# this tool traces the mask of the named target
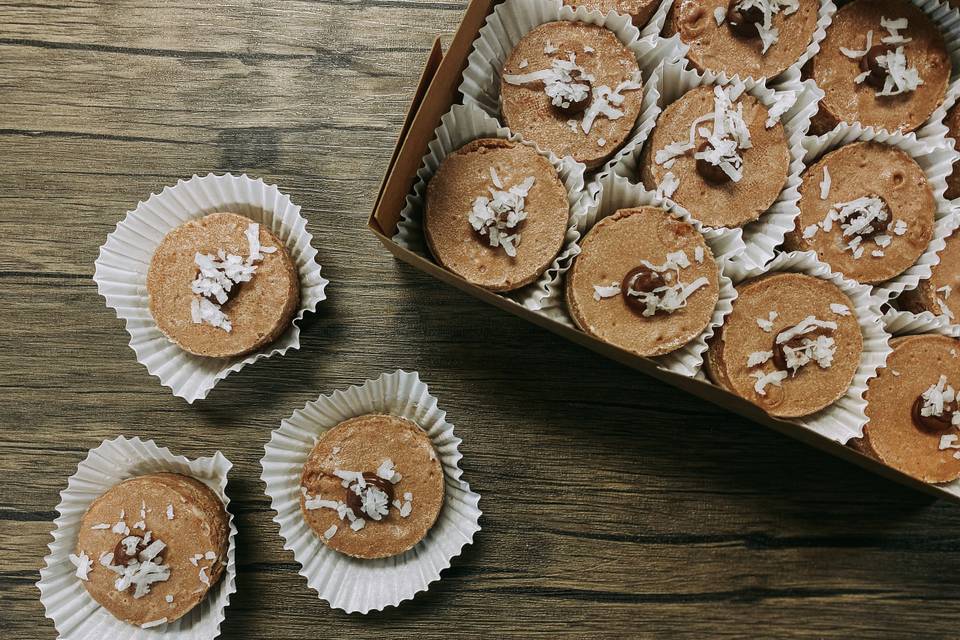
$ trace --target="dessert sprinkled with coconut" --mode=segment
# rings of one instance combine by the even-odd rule
[[[658,266],[646,260],[641,260],[640,264],[651,272],[659,275],[664,284],[649,291],[634,289],[640,276],[636,274],[624,292],[622,283],[615,283],[605,286],[594,285],[594,299],[600,300],[621,295],[638,303],[643,309],[641,313],[643,317],[650,317],[659,312],[671,314],[686,307],[689,299],[696,291],[710,283],[707,277],[700,277],[689,283],[684,283],[680,278],[682,270],[691,266],[691,261],[683,250],[667,254],[665,262]]]
[[[533,176],[529,176],[520,183],[506,189],[495,169],[491,166],[490,173],[493,186],[489,187],[490,197],[482,196],[475,197],[468,219],[472,228],[482,236],[487,236],[491,247],[501,247],[508,256],[515,257],[521,238],[520,231],[509,232],[516,229],[526,218],[525,200],[536,181]]]
[[[230,293],[235,285],[251,280],[257,269],[257,263],[263,260],[265,253],[274,253],[277,247],[262,247],[259,240],[259,223],[250,223],[245,231],[249,252],[247,258],[218,249],[217,255],[196,253],[193,259],[200,272],[190,286],[195,295],[191,302],[191,317],[194,324],[207,324],[224,330],[229,333],[233,327],[228,317],[221,309],[221,305],[227,302]]]
[[[614,88],[604,85],[593,86],[597,81],[596,77],[578,64],[575,52],[567,51],[567,58],[553,58],[549,68],[520,74],[505,74],[503,78],[505,82],[519,86],[538,83],[542,84],[544,93],[549,97],[552,105],[563,110],[574,110],[582,112],[580,120],[572,118],[568,121],[572,131],[577,132],[577,126],[585,134],[589,134],[597,118],[603,117],[614,121],[624,116],[624,112],[620,109],[625,99],[623,92],[642,89],[641,75],[638,70],[632,73],[630,79],[621,82]],[[556,52],[557,48],[549,43],[543,51],[548,55]]]
[[[890,220],[891,214],[885,200],[875,196],[864,196],[851,201],[834,204],[821,222],[807,226],[802,233],[804,239],[812,239],[822,230],[829,233],[836,222],[841,230],[845,250],[850,251],[855,259],[861,258],[865,253],[864,241],[871,239],[877,247],[869,254],[874,257],[883,257],[883,250],[891,244],[893,237],[881,231],[891,231],[898,236],[906,232],[906,223],[902,220]]]
[[[742,150],[752,148],[751,135],[744,116],[743,104],[736,101],[743,92],[742,84],[724,87],[714,86],[714,107],[712,111],[697,118],[690,125],[688,138],[670,143],[655,153],[654,162],[670,170],[678,157],[692,154],[693,158],[718,168],[733,182],[739,182],[743,176],[743,165]],[[658,195],[662,191],[664,196],[669,197],[676,189],[676,176],[668,171],[658,187]],[[775,125],[775,120],[767,123],[768,127]]]
[[[775,351],[758,351],[749,354],[747,358],[747,368],[759,367],[772,360],[777,369],[772,372],[754,371],[750,375],[757,379],[755,390],[760,395],[766,395],[766,387],[771,384],[778,386],[789,376],[795,376],[800,369],[814,362],[822,369],[830,368],[836,351],[836,344],[833,337],[824,333],[831,333],[838,328],[835,322],[821,320],[811,315],[797,324],[778,333],[774,341],[775,347],[782,357],[782,362],[777,360]]]
[[[168,580],[170,576],[170,567],[164,563],[160,555],[166,547],[165,543],[158,539],[154,539],[150,531],[146,531],[143,536],[130,535],[121,540],[123,554],[116,558],[114,553],[103,554],[99,563],[120,576],[115,580],[114,587],[117,591],[123,592],[133,587],[133,598],[138,599],[150,593],[151,585]]]
[[[867,32],[865,49],[857,50],[841,47],[839,51],[849,58],[856,60],[866,58],[875,64],[875,69],[866,69],[854,79],[858,85],[868,81],[872,73],[882,73],[883,84],[877,88],[876,96],[894,96],[914,91],[924,83],[917,68],[908,66],[908,62],[903,45],[912,41],[899,32],[909,27],[907,18],[889,19],[882,17],[881,23],[888,33],[880,38],[880,42],[885,46],[884,51],[873,56],[870,51],[876,49],[873,43],[873,30]]]

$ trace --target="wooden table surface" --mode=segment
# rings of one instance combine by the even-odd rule
[[[229,488],[239,526],[238,591],[228,608],[223,638],[669,637],[957,638],[960,508],[917,494],[648,379],[459,293],[392,259],[364,227],[426,53],[435,35],[454,31],[466,3],[407,0],[156,0],[0,0],[0,385],[3,395],[0,443],[0,638],[11,640],[56,637],[35,589],[60,490],[88,449],[118,434],[146,436],[191,457],[221,449],[235,464]],[[264,444],[283,416],[320,394],[400,367],[421,372],[462,437],[466,479],[482,494],[483,532],[428,593],[384,613],[350,616],[331,610],[305,584],[290,553],[283,550],[258,474]],[[329,299],[307,323],[301,350],[245,368],[193,407],[174,397],[136,362],[121,324],[99,298],[91,278],[98,246],[136,201],[182,177],[211,172],[247,172],[279,185],[304,207],[327,278]]]

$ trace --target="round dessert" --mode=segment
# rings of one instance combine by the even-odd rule
[[[436,521],[444,501],[445,489],[444,473],[429,436],[413,421],[389,415],[369,414],[341,422],[321,435],[304,466],[301,479],[301,510],[306,521],[325,545],[349,556],[366,559],[384,558],[404,553],[421,541]]]
[[[861,142],[844,146],[825,155],[804,173],[800,189],[799,214],[795,228],[787,237],[786,245],[789,250],[813,251],[834,270],[864,284],[878,284],[897,276],[914,264],[927,248],[932,238],[936,205],[934,195],[920,166],[906,153],[894,147],[874,142]]]
[[[635,27],[642,28],[648,22],[660,4],[660,0],[563,0],[563,4],[575,7],[583,6],[590,10],[597,10],[605,15],[611,11],[617,13],[630,16]]]
[[[681,40],[689,46],[688,60],[699,70],[708,70],[744,77],[771,78],[779,75],[798,60],[812,41],[817,26],[820,4],[818,0],[760,0],[676,0],[667,19],[665,36],[679,35]]]
[[[861,444],[865,452],[888,465],[922,481],[933,483],[947,482],[960,478],[960,443],[958,439],[960,420],[955,385],[960,385],[960,341],[940,335],[918,335],[893,338],[890,343],[892,351],[884,367],[868,383],[866,412],[868,419]]]
[[[653,207],[620,210],[598,222],[583,239],[581,250],[569,272],[566,285],[566,298],[572,318],[584,332],[639,356],[652,357],[675,351],[700,335],[710,322],[719,297],[718,269],[711,251],[703,237],[691,224],[678,220],[665,211]]]
[[[945,315],[951,323],[956,323],[960,315],[960,232],[955,231],[945,240],[945,248],[938,253],[939,263],[932,266],[930,278],[921,281],[915,289],[903,292],[895,301],[900,309],[917,313],[927,311],[937,315]]]
[[[150,311],[159,329],[172,341],[191,354],[209,357],[233,357],[254,351],[275,340],[288,327],[299,304],[299,280],[297,268],[280,239],[262,226],[243,216],[220,211],[188,222],[168,232],[152,257],[147,277]]]
[[[810,76],[825,93],[817,120],[818,132],[834,126],[841,121],[890,130],[912,131],[924,123],[944,99],[951,72],[951,63],[942,35],[937,26],[923,11],[907,0],[856,0],[841,8],[836,14],[818,53],[813,57],[809,69]]]
[[[830,405],[846,393],[860,363],[863,341],[853,305],[844,292],[831,282],[800,273],[771,273],[746,281],[737,286],[738,296],[734,303],[732,312],[710,342],[705,362],[706,373],[719,386],[756,404],[775,417],[794,418],[810,415]]]
[[[947,137],[953,139],[953,146],[955,151],[960,151],[960,102],[949,109],[946,114],[944,119],[944,123],[948,130]],[[945,197],[950,200],[960,198],[960,171],[955,165],[950,175],[947,179],[947,189],[945,193]]]
[[[775,202],[788,178],[790,161],[789,144],[782,123],[768,121],[769,112],[755,97],[745,94],[731,100],[732,89],[715,86],[701,86],[690,90],[664,110],[640,157],[640,178],[647,189],[659,191],[683,207],[704,224],[711,227],[737,227],[756,220]]]
[[[69,557],[90,596],[115,617],[125,622],[147,628],[177,620],[193,609],[219,580],[226,565],[229,528],[228,515],[221,500],[209,487],[199,480],[175,473],[155,473],[129,479],[113,487],[94,501],[81,519],[75,553]]]
[[[501,78],[501,108],[506,125],[529,140],[561,157],[571,156],[591,169],[600,166],[624,144],[635,124],[641,109],[642,87],[638,63],[633,53],[610,31],[602,27],[580,22],[560,21],[543,24],[530,31],[516,45],[505,62]]]
[[[553,165],[529,146],[500,139],[479,139],[469,143],[446,158],[427,186],[424,226],[426,240],[433,255],[440,264],[473,284],[495,291],[510,291],[529,284],[548,268],[562,247],[570,215],[567,191]]]

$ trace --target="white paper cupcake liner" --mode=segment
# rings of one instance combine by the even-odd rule
[[[818,10],[818,18],[814,32],[809,43],[799,58],[785,70],[776,76],[768,77],[746,77],[758,83],[762,82],[778,90],[784,90],[787,86],[798,83],[801,78],[801,69],[811,58],[819,52],[820,46],[826,35],[827,30],[837,10],[836,4],[830,0],[820,0],[820,6]],[[689,45],[681,43],[681,53],[687,58],[689,51]],[[714,19],[711,15],[709,19]]]
[[[911,267],[892,279],[873,287],[873,294],[884,302],[908,289],[914,289],[920,281],[931,277],[931,267],[939,263],[938,253],[945,248],[945,240],[957,226],[960,219],[944,196],[947,178],[952,170],[952,151],[943,147],[937,147],[918,140],[915,136],[889,132],[859,125],[840,124],[831,131],[818,137],[808,137],[803,141],[806,152],[805,163],[811,165],[828,152],[854,142],[871,141],[886,144],[900,149],[912,157],[922,169],[934,194],[936,205],[934,232],[933,237],[926,250]]]
[[[951,60],[952,71],[950,77],[951,84],[955,82],[960,74],[960,13],[946,2],[939,0],[909,0],[916,6],[926,13],[937,25],[943,35],[948,54]],[[925,123],[912,132],[904,135],[908,137],[925,139],[935,145],[942,145],[941,127],[946,111],[950,107],[941,105]],[[841,124],[859,124],[846,122]]]
[[[284,541],[284,548],[292,551],[309,586],[333,607],[351,613],[364,613],[398,605],[428,588],[472,540],[480,528],[479,497],[461,477],[459,439],[434,398],[416,373],[396,371],[317,399],[284,420],[265,447],[262,477]],[[347,419],[371,413],[389,414],[413,420],[429,435],[442,463],[445,477],[445,501],[437,521],[421,542],[404,554],[377,560],[354,559],[325,546],[305,521],[300,510],[300,484],[303,467],[320,434]]]
[[[914,335],[932,333],[960,339],[960,325],[951,324],[945,316],[937,315],[927,311],[917,314],[912,312],[890,309],[883,316],[884,326],[888,333],[895,337],[906,335]]]
[[[651,17],[647,24],[640,29],[640,37],[644,39],[654,39],[658,37],[662,31],[665,25],[666,18],[673,4],[674,0],[661,0],[657,10]]]
[[[561,159],[526,142],[479,109],[468,105],[455,105],[444,115],[418,171],[418,180],[406,201],[394,240],[398,245],[430,258],[430,253],[426,245],[422,224],[427,184],[447,156],[471,141],[480,138],[502,138],[530,146],[550,161],[555,168],[567,191],[570,214],[563,247],[551,264],[535,282],[515,291],[499,294],[532,310],[540,309],[548,293],[548,284],[569,267],[570,259],[580,251],[576,243],[579,238],[578,221],[583,215],[584,203],[584,166],[569,157]]]
[[[298,323],[307,311],[315,311],[318,304],[326,298],[324,290],[328,281],[321,276],[306,219],[300,215],[300,208],[274,186],[245,176],[209,175],[183,180],[142,202],[120,222],[101,248],[97,259],[94,277],[99,293],[125,324],[138,361],[165,386],[189,403],[205,398],[217,382],[257,360],[299,348],[300,329]],[[246,216],[270,230],[283,242],[298,270],[301,300],[297,313],[287,330],[274,342],[248,355],[230,358],[206,358],[190,354],[168,339],[158,328],[150,312],[146,280],[152,255],[168,232],[187,221],[221,210]]]
[[[859,366],[845,395],[828,407],[810,416],[788,420],[832,440],[845,444],[851,439],[861,437],[867,418],[865,413],[866,403],[863,396],[869,379],[875,376],[878,368],[883,366],[890,351],[888,342],[889,336],[884,329],[880,308],[881,301],[874,297],[869,287],[850,280],[833,271],[812,252],[781,252],[764,267],[746,269],[739,263],[726,263],[723,268],[735,285],[747,279],[775,272],[802,273],[832,282],[849,297],[854,306],[863,339],[863,350]]]
[[[621,209],[645,206],[662,208],[675,217],[691,224],[703,235],[720,269],[723,262],[732,260],[735,256],[743,251],[744,246],[738,230],[718,229],[707,229],[681,209],[621,177],[607,173],[600,181],[598,195],[589,203],[582,221],[581,235],[585,235],[597,222]],[[737,294],[730,280],[721,270],[719,280],[719,299],[710,322],[703,332],[688,344],[673,352],[652,359],[663,369],[693,378],[701,368],[708,341],[730,312]],[[569,326],[576,327],[566,310],[564,281],[559,276],[549,287],[550,291],[541,314]]]
[[[751,79],[743,81],[738,77],[730,78],[710,72],[698,72],[680,65],[662,64],[653,76],[656,90],[660,97],[660,106],[663,110],[694,88],[707,85],[734,86],[753,96],[769,109],[784,110],[780,118],[787,138],[790,154],[790,165],[787,179],[775,202],[758,220],[745,225],[742,229],[746,249],[740,258],[749,267],[762,265],[771,259],[787,233],[793,229],[799,210],[797,206],[804,154],[803,142],[809,129],[811,117],[816,113],[818,101],[823,94],[811,83],[796,83],[779,91],[775,91]],[[616,173],[634,182],[640,182],[642,145],[638,145],[613,168]],[[692,217],[696,218],[696,212],[690,212]]]
[[[946,114],[957,102],[958,97],[960,97],[960,77],[951,82],[944,100],[925,125],[916,130],[916,137],[921,141],[933,146],[944,147],[954,151],[954,141],[945,122]],[[954,158],[960,157],[960,152]]]
[[[129,478],[157,472],[175,472],[192,477],[203,482],[219,496],[226,508],[231,503],[226,493],[227,477],[232,465],[219,451],[212,456],[191,460],[183,456],[178,456],[148,440],[120,437],[105,442],[92,450],[70,478],[66,489],[60,493],[61,501],[57,508],[59,515],[54,522],[53,540],[37,583],[47,617],[53,621],[60,638],[67,640],[131,640],[149,638],[168,640],[208,640],[218,637],[230,597],[236,590],[236,526],[229,510],[229,532],[226,568],[221,578],[198,605],[179,620],[146,629],[120,621],[101,606],[89,595],[68,556],[74,552],[82,517],[92,502],[112,487]]]
[[[500,89],[501,73],[507,58],[520,39],[534,28],[544,23],[562,20],[578,21],[605,27],[612,32],[636,57],[643,76],[643,97],[640,113],[631,132],[622,146],[597,172],[607,170],[646,139],[659,112],[657,96],[650,91],[649,78],[643,69],[653,69],[663,60],[677,61],[681,59],[678,37],[668,40],[652,37],[642,39],[628,17],[612,12],[605,14],[582,7],[575,8],[561,4],[560,0],[508,0],[496,6],[476,40],[459,88],[464,104],[477,106],[493,118],[500,118]]]

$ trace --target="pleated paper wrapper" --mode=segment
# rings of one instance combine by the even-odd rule
[[[885,363],[890,351],[888,333],[884,330],[880,308],[881,301],[872,294],[870,287],[852,281],[833,271],[812,252],[779,253],[766,267],[747,269],[737,263],[727,263],[724,268],[735,284],[769,273],[780,272],[802,273],[832,282],[850,298],[861,330],[863,346],[860,362],[853,379],[844,396],[831,405],[812,415],[789,420],[832,440],[845,444],[851,439],[861,437],[867,420],[865,412],[866,404],[864,397],[868,382]]]
[[[198,605],[178,620],[146,629],[118,620],[89,595],[68,556],[74,552],[82,517],[92,502],[108,490],[126,479],[157,472],[171,472],[186,475],[201,481],[217,494],[227,508],[230,502],[226,493],[227,475],[233,465],[219,451],[210,457],[192,459],[176,455],[152,441],[121,436],[104,442],[92,450],[70,478],[66,489],[62,491],[52,542],[37,584],[47,617],[53,621],[60,638],[67,640],[209,640],[218,637],[230,597],[236,590],[236,540],[237,528],[229,511],[229,532],[226,568],[221,578]]]
[[[703,235],[720,269],[723,262],[731,260],[742,251],[744,246],[738,230],[720,229],[706,229],[681,209],[621,177],[613,174],[605,174],[599,183],[600,190],[587,208],[582,224],[582,236],[586,234],[597,222],[621,209],[649,206],[663,209],[675,217],[691,224]],[[701,368],[708,341],[730,312],[737,293],[730,280],[721,270],[719,276],[719,298],[710,322],[703,332],[688,344],[671,353],[652,358],[661,368],[690,377],[695,377]],[[560,278],[550,284],[550,290],[544,310],[544,315],[572,327],[576,327],[566,309],[564,280]]]
[[[424,238],[423,218],[427,185],[446,157],[471,141],[480,138],[501,138],[528,145],[550,161],[567,191],[570,214],[562,248],[551,264],[535,282],[517,290],[499,294],[517,303],[534,310],[541,308],[548,293],[548,284],[569,267],[570,260],[580,250],[576,243],[579,238],[578,221],[584,214],[584,165],[573,161],[569,156],[561,159],[526,142],[479,109],[469,105],[455,105],[444,115],[423,159],[413,191],[407,198],[394,239],[397,244],[426,257],[431,257]],[[464,211],[465,222],[469,211]]]
[[[321,275],[312,236],[306,229],[307,221],[300,213],[300,208],[276,187],[245,176],[208,174],[204,177],[193,176],[150,196],[120,222],[100,250],[94,277],[100,295],[125,323],[137,360],[176,395],[191,403],[206,396],[221,379],[260,359],[283,354],[300,346],[300,322],[307,311],[315,311],[318,304],[325,299],[326,280]],[[274,233],[283,243],[297,267],[300,281],[300,302],[297,312],[288,329],[275,341],[250,354],[229,358],[206,358],[188,353],[168,339],[159,329],[150,312],[146,281],[152,255],[167,233],[185,222],[223,211],[244,215]]]
[[[434,398],[416,373],[396,371],[373,380],[319,397],[283,421],[265,447],[262,477],[284,541],[284,548],[292,551],[309,586],[333,607],[351,613],[365,613],[398,605],[430,587],[480,529],[479,497],[462,478],[459,447],[461,441]],[[409,419],[419,425],[429,436],[442,464],[445,480],[445,501],[436,523],[418,544],[404,554],[377,560],[366,560],[349,557],[325,546],[304,519],[300,508],[301,478],[303,467],[319,436],[345,419],[373,413],[389,414]]]

